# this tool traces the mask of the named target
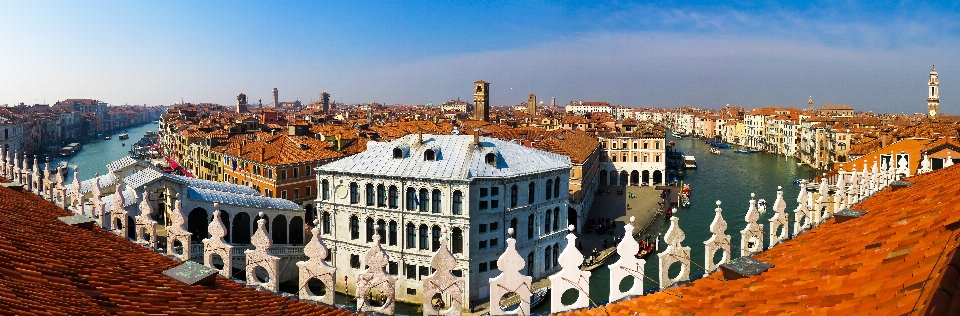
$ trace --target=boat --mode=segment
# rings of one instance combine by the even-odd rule
[[[691,204],[690,201],[691,189],[689,184],[683,184],[680,196],[680,202],[681,206],[685,208],[689,208]]]
[[[638,259],[643,259],[648,256],[652,253],[655,252],[655,244],[653,243],[647,243],[646,241],[642,241],[640,244],[640,248],[638,252],[635,256]]]
[[[543,287],[532,291],[530,301],[530,308],[531,310],[545,301],[548,296],[549,291],[549,287]],[[510,303],[506,305],[501,304],[500,306],[502,310],[510,310],[517,307],[519,304],[519,299],[515,297],[509,300]]]
[[[684,168],[689,169],[696,169],[697,167],[696,161],[694,156],[684,156]]]
[[[760,213],[762,213],[766,212],[767,208],[767,201],[766,203],[765,199],[759,199],[757,203],[757,208]]]
[[[109,135],[108,135],[104,137],[104,140],[110,140],[113,138]]]
[[[584,271],[590,271],[600,267],[610,258],[616,253],[616,247],[610,247],[612,248],[605,249],[599,252],[598,256],[593,261],[589,263],[585,263],[580,266],[580,269]]]
[[[712,142],[708,141],[707,143],[713,147],[717,148],[728,149],[732,147],[728,144],[716,142]]]
[[[806,180],[805,179],[795,178],[793,181],[794,184],[801,184],[806,182]]]
[[[122,143],[122,146],[125,146],[125,143]]]
[[[122,140],[127,139],[129,138],[129,134],[126,132],[122,132],[118,137],[118,139]]]
[[[69,168],[68,163],[65,161],[61,161],[57,164],[56,171],[56,172],[61,173],[65,179],[66,179]]]
[[[683,137],[682,134],[681,134],[675,130],[673,131],[672,132],[672,136],[676,138],[681,138]]]
[[[720,153],[720,152],[719,148],[713,147],[709,150],[713,154],[719,155]]]
[[[759,150],[755,149],[748,149],[748,152],[751,153],[759,153]]]

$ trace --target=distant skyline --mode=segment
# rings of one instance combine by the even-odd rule
[[[805,107],[809,95],[816,104],[849,104],[859,111],[890,113],[925,113],[926,84],[931,65],[935,64],[941,81],[941,113],[960,113],[960,18],[960,4],[931,2],[765,2],[679,1],[595,3],[540,1],[504,2],[475,1],[456,3],[400,1],[379,2],[197,1],[1,1],[0,10],[0,104],[51,103],[68,98],[93,98],[116,105],[127,104],[169,105],[183,101],[235,105],[237,94],[244,92],[254,104],[259,98],[270,104],[272,88],[278,88],[281,101],[315,101],[323,90],[329,92],[335,101],[348,103],[439,104],[452,98],[472,102],[472,82],[482,79],[491,83],[491,105],[520,104],[532,92],[548,104],[553,96],[560,105],[574,100],[601,101],[627,106],[719,108],[727,104],[752,108],[772,106]]]

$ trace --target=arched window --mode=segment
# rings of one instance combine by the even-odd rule
[[[548,209],[545,213],[544,222],[544,226],[543,224],[544,229],[544,233],[550,232],[551,222],[551,211],[549,210]]]
[[[461,229],[457,227],[452,229],[452,253],[463,253],[463,234]]]
[[[389,224],[389,232],[388,245],[392,246],[396,246],[397,244],[397,237],[398,225],[396,221],[391,220]]]
[[[393,151],[393,158],[398,159],[404,158],[403,157],[403,150],[400,148],[394,148]]]
[[[533,239],[534,237],[534,221],[535,219],[533,214],[528,215],[527,226],[527,238],[529,239]]]
[[[528,186],[528,204],[534,204],[535,200],[535,192],[536,186],[535,182],[530,182]]]
[[[559,207],[556,207],[553,211],[553,221],[552,225],[553,227],[553,231],[556,231],[560,229],[558,225],[559,225],[559,220],[558,222],[559,216],[559,211],[560,211]]]
[[[513,218],[510,223],[510,224],[509,228],[513,229],[515,235],[519,233],[517,225],[518,225],[518,221],[517,218]],[[516,238],[515,236],[514,238]]]
[[[441,191],[438,189],[434,189],[432,192],[432,204],[431,209],[432,207],[432,213],[441,213]]]
[[[329,181],[325,179],[321,181],[322,200],[328,200],[329,198],[330,191],[329,190]]]
[[[429,249],[428,240],[428,230],[427,225],[423,224],[422,223],[419,227],[419,249],[424,250],[425,250]]]
[[[492,153],[487,153],[485,156],[485,162],[490,165],[495,166],[497,165],[496,156],[496,154]]]
[[[376,195],[377,205],[378,207],[382,207],[386,206],[386,198],[387,198],[385,185],[381,184],[377,184],[377,191]]]
[[[428,210],[429,205],[430,201],[429,196],[427,189],[422,188],[419,192],[419,200],[417,201],[419,210],[421,212],[427,212]]]
[[[350,204],[355,204],[359,203],[359,187],[357,183],[353,182],[351,182],[349,186],[350,188]]]
[[[560,197],[560,178],[558,177],[557,176],[554,180],[554,189],[553,187],[554,193],[554,197]]]
[[[373,239],[374,231],[374,220],[371,218],[367,218],[366,221],[366,241],[370,243]]]
[[[427,161],[434,161],[435,159],[435,151],[432,149],[428,149],[424,151],[424,160]]]
[[[376,196],[374,190],[374,188],[372,184],[366,184],[365,188],[366,204],[368,206],[373,206],[375,203]]]
[[[392,185],[391,185],[389,189],[389,208],[394,208],[392,209],[398,208],[398,190],[396,186]]]
[[[440,248],[440,244],[441,230],[439,226],[434,225],[432,228],[432,251],[436,251]]]
[[[379,219],[376,223],[379,229],[376,230],[376,235],[377,233],[380,237],[381,243],[387,243],[387,237],[386,233],[387,227],[385,221],[381,219]]]
[[[462,195],[461,191],[457,190],[458,191],[454,191],[453,196],[452,207],[452,211],[454,215],[458,215],[462,214]]]
[[[416,189],[415,189],[411,187],[407,189],[406,198],[406,208],[408,211],[412,211],[415,209],[416,205]]]
[[[611,159],[611,162],[617,162],[617,157],[615,153],[614,155],[612,155],[610,159]]]
[[[409,223],[407,224],[406,233],[406,248],[411,249],[415,247],[416,237],[416,229],[414,225],[415,224]]]
[[[552,180],[548,179],[546,182],[545,195],[545,200],[547,200],[551,199],[552,192],[553,192],[552,188],[553,188]]]
[[[552,252],[552,247],[548,246],[546,248],[545,246],[544,259],[545,264],[544,266],[544,270],[545,272],[550,270],[550,267],[552,267],[551,261],[553,257]]]
[[[510,194],[511,208],[513,208],[517,207],[518,201],[518,189],[517,185],[512,185],[510,190]]]
[[[531,276],[533,275],[535,263],[534,261],[535,257],[533,252],[529,252],[527,258],[527,274],[525,275]]]
[[[324,211],[322,215],[322,223],[323,233],[326,234],[330,234],[331,232],[331,224],[330,213],[326,211]]]
[[[633,162],[637,162],[638,160],[636,155],[633,155]]]
[[[359,238],[359,221],[357,217],[355,216],[351,216],[350,221],[350,227],[351,239],[355,239],[354,240]]]

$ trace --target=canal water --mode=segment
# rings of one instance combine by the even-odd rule
[[[144,136],[147,131],[154,131],[155,133],[159,131],[159,126],[157,122],[152,122],[140,126],[132,127],[126,130],[130,138],[121,141],[118,136],[124,131],[119,131],[109,135],[113,138],[110,140],[99,139],[83,142],[84,148],[73,156],[65,159],[70,167],[70,171],[66,179],[67,183],[73,182],[73,167],[78,165],[81,180],[92,179],[95,173],[104,174],[108,171],[106,165],[123,157],[128,156],[132,146]],[[57,164],[51,163],[51,168]],[[64,160],[64,159],[53,160],[55,161]]]
[[[749,206],[750,194],[755,192],[757,200],[766,199],[767,209],[756,223],[764,225],[765,232],[769,232],[769,220],[773,215],[772,206],[776,199],[777,186],[782,186],[788,214],[792,225],[793,210],[798,206],[796,201],[800,188],[792,182],[797,178],[809,179],[815,176],[816,171],[805,165],[798,165],[799,160],[766,153],[740,154],[731,149],[721,149],[721,155],[710,154],[710,146],[703,139],[683,138],[674,138],[667,132],[667,141],[674,141],[676,149],[689,156],[695,156],[698,165],[697,169],[685,171],[685,176],[680,180],[691,185],[691,208],[680,208],[677,214],[680,227],[686,236],[681,245],[691,248],[691,279],[704,275],[704,242],[712,236],[709,227],[715,215],[716,201],[721,200],[722,214],[728,226],[726,234],[731,236],[731,260],[740,257],[740,231],[746,227],[745,216]],[[609,293],[609,269],[605,266],[592,271],[590,287],[591,299],[596,303],[607,302]],[[658,256],[652,254],[646,258],[644,290],[659,288]],[[655,219],[652,235],[660,234],[660,251],[666,247],[662,235],[669,226],[669,221],[662,217]],[[549,299],[531,312],[537,313],[550,312]],[[668,271],[669,276],[674,277],[680,272],[680,264],[674,264]],[[618,256],[608,259],[607,264],[615,263]],[[623,282],[622,290],[628,289],[631,283]],[[766,233],[764,244],[770,243]],[[716,255],[715,262],[721,258]],[[621,228],[623,223],[617,223]]]

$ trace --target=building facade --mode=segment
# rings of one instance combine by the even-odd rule
[[[430,259],[438,248],[441,234],[450,237],[451,250],[457,262],[454,273],[465,280],[464,306],[475,306],[489,297],[488,279],[498,275],[497,258],[506,246],[509,229],[513,228],[518,250],[527,258],[526,272],[537,280],[560,268],[556,258],[565,244],[564,238],[568,221],[568,181],[571,165],[569,157],[546,152],[497,139],[470,135],[450,135],[413,134],[388,142],[370,142],[364,152],[316,168],[317,185],[321,190],[316,202],[321,234],[332,251],[333,264],[340,274],[353,281],[364,266],[361,259],[370,246],[374,234],[379,234],[384,248],[389,258],[388,273],[398,276],[396,296],[398,300],[416,302],[422,301],[422,278],[430,273]],[[355,284],[347,282],[347,291],[354,291]]]

